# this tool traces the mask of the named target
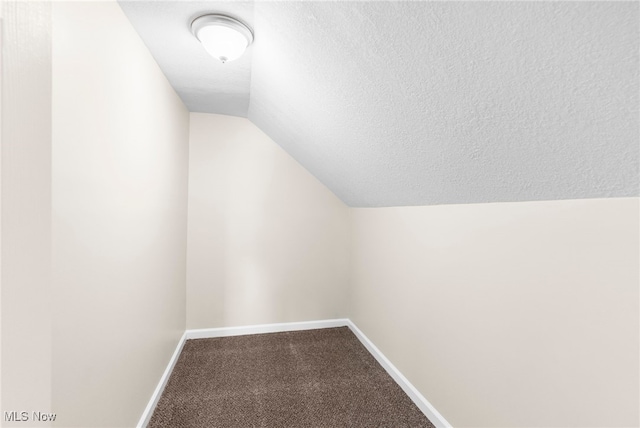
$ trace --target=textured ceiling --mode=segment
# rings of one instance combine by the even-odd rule
[[[635,2],[265,2],[249,3],[121,1],[123,9],[190,110],[248,117],[350,206],[384,206],[564,199],[639,195],[639,4]],[[252,25],[256,40],[241,60],[223,65],[208,57],[189,32],[188,23],[200,13],[224,11]]]

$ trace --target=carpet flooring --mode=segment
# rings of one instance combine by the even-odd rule
[[[187,340],[150,421],[148,427],[365,427],[434,427],[430,422],[372,356],[347,327],[206,339]]]

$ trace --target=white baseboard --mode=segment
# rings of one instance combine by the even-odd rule
[[[194,339],[209,338],[258,334],[292,331],[297,331],[306,330],[327,328],[349,326],[349,319],[333,319],[331,320],[324,320],[300,322],[280,323],[244,326],[236,327],[228,327],[204,329],[197,329],[185,330],[186,339]]]
[[[148,423],[167,382],[186,340],[244,335],[307,330],[347,326],[367,349],[417,406],[437,428],[449,428],[453,427],[444,418],[428,401],[356,326],[350,319],[333,319],[327,320],[256,325],[247,326],[204,329],[192,329],[186,330],[179,342],[173,355],[137,425],[138,428],[144,428]]]
[[[146,427],[160,398],[172,371],[177,361],[186,340],[186,333],[183,333],[169,362],[159,382],[152,395],[150,400],[145,409],[137,425],[137,428],[142,428]]]
[[[378,362],[396,382],[418,407],[437,428],[453,428],[446,420],[435,408],[405,377],[364,334],[350,319],[348,325],[353,333],[374,357]]]

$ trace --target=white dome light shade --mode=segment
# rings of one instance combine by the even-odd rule
[[[253,35],[250,29],[240,22],[232,18],[222,15],[213,14],[201,16],[192,22],[191,26],[192,32],[203,45],[208,53],[219,60],[223,63],[234,60],[240,57],[253,40]]]

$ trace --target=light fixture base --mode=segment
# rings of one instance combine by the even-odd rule
[[[242,34],[247,40],[247,47],[253,42],[254,37],[252,32],[249,27],[237,19],[221,14],[208,14],[196,18],[191,24],[191,30],[194,36],[200,40],[197,33],[203,28],[210,25],[217,25],[227,27],[235,30]]]

